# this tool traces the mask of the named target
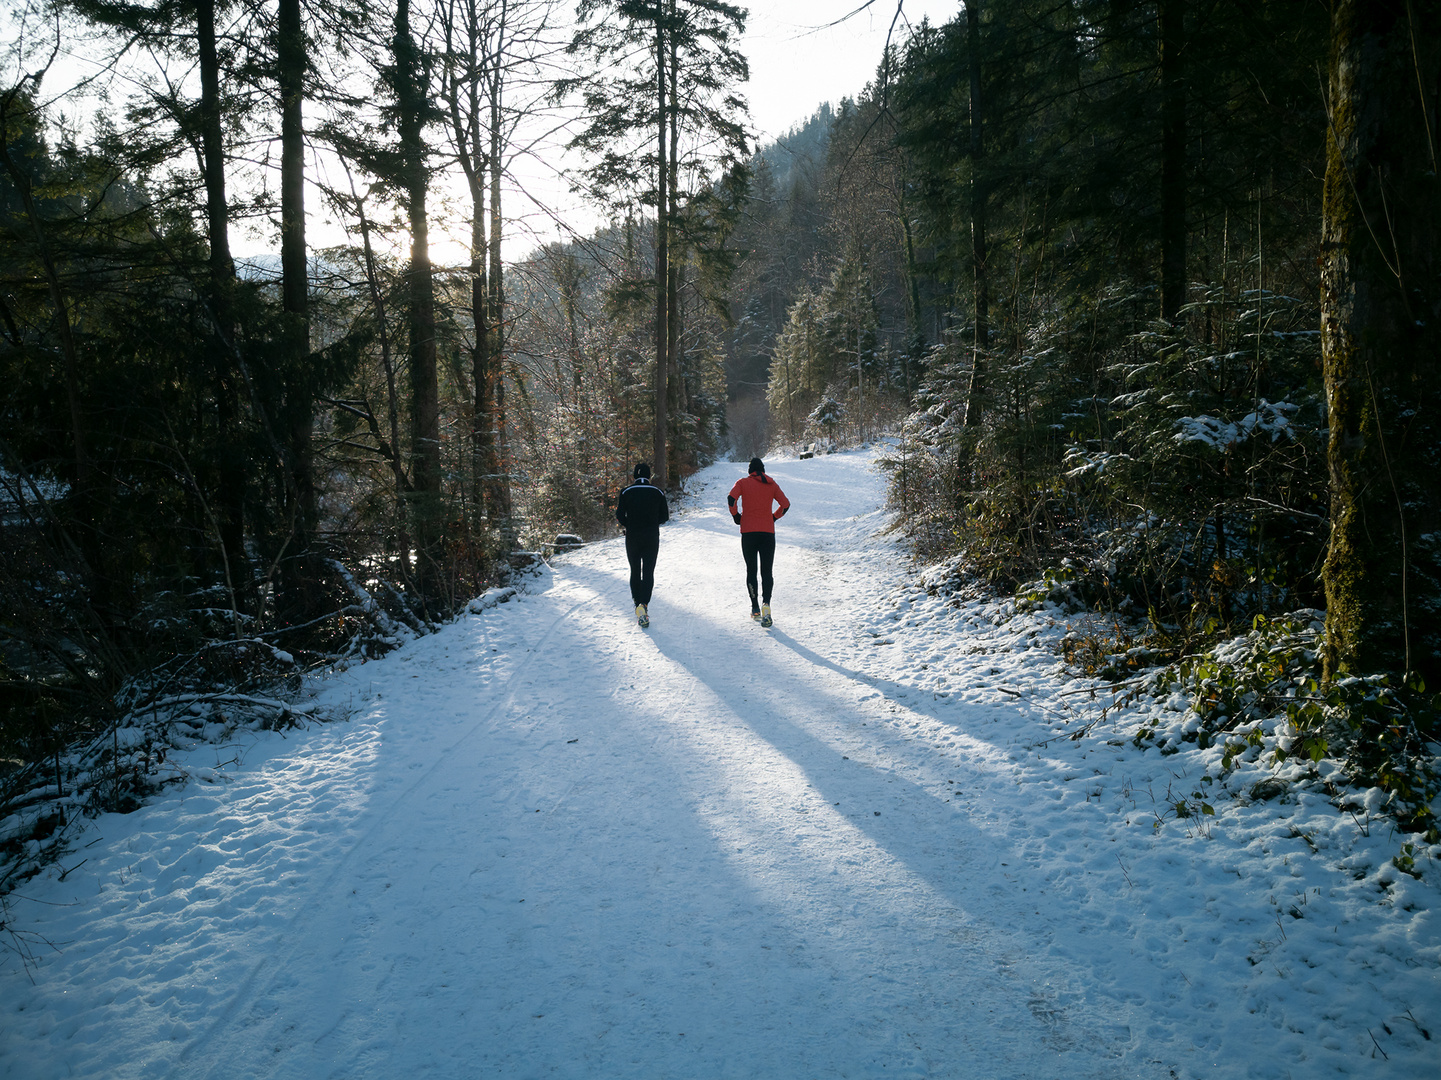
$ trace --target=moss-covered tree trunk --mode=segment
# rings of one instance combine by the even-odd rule
[[[1329,414],[1330,540],[1323,573],[1328,609],[1324,661],[1328,679],[1346,672],[1413,670],[1441,683],[1441,380],[1441,249],[1441,190],[1438,186],[1438,84],[1441,80],[1441,5],[1429,0],[1334,0],[1323,232],[1322,329],[1324,375]]]

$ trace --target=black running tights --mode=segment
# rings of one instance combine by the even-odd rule
[[[746,582],[753,610],[757,607],[757,563],[759,562],[761,596],[764,603],[770,605],[773,585],[773,565],[775,549],[775,534],[771,532],[755,531],[741,533],[742,550],[747,570]]]
[[[630,587],[633,603],[638,605],[650,603],[654,585],[654,574],[659,545],[658,531],[650,536],[636,534],[628,529],[625,539],[626,552],[630,568]]]

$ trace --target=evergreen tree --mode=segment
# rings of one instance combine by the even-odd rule
[[[411,253],[406,273],[411,425],[410,446],[411,506],[421,591],[424,596],[436,597],[440,584],[443,509],[437,338],[434,282],[429,250],[429,218],[430,150],[425,138],[425,128],[437,118],[430,96],[433,57],[425,51],[410,24],[410,0],[397,0],[391,42],[392,65],[384,73],[397,135],[393,178],[404,199]]]
[[[652,285],[655,302],[654,436],[652,450],[656,483],[666,487],[672,451],[669,427],[680,327],[678,244],[713,249],[720,245],[703,241],[728,230],[705,210],[683,217],[681,206],[704,194],[710,200],[712,170],[731,177],[719,206],[734,206],[747,153],[743,101],[733,88],[747,77],[746,61],[731,42],[745,26],[745,10],[720,0],[582,0],[577,12],[582,25],[569,50],[591,56],[602,74],[561,81],[557,95],[580,94],[587,120],[570,145],[594,158],[586,174],[590,193],[617,208],[633,198],[656,209],[655,260]],[[688,177],[689,200],[681,194],[682,177]]]
[[[312,443],[316,386],[310,358],[309,277],[305,222],[305,150],[304,107],[309,61],[300,0],[278,0],[275,71],[281,113],[281,199],[280,218],[283,325],[281,368],[286,374],[282,412],[286,451],[288,514],[296,550],[286,565],[294,569],[282,578],[291,602],[302,617],[319,614],[314,584],[320,573],[313,550],[319,521],[318,492],[314,474]]]
[[[804,291],[791,307],[787,322],[776,340],[770,366],[767,399],[773,416],[782,424],[789,440],[794,441],[801,437],[801,423],[806,417],[817,394],[825,389],[814,390],[810,386],[805,373],[820,366],[819,356],[821,337],[818,314],[818,297]]]

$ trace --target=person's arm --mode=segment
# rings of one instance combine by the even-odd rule
[[[772,483],[775,489],[774,497],[779,509],[773,514],[773,520],[779,520],[790,508],[790,502],[778,485],[772,479]]]
[[[740,525],[742,517],[737,507],[737,493],[740,489],[740,481],[738,481],[731,490],[728,496],[728,503],[729,509],[735,523]]]
[[[664,492],[656,489],[660,504],[660,508],[658,520],[658,524],[663,524],[668,522],[670,515],[669,513],[668,500]]]
[[[623,490],[618,497],[615,512],[615,516],[619,526],[624,529],[626,525],[625,496],[625,491]]]

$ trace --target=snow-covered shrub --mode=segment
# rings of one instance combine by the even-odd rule
[[[43,698],[36,698],[35,737],[47,739],[43,748],[27,747],[26,760],[14,761],[0,777],[0,896],[64,851],[71,827],[88,815],[135,810],[168,784],[185,781],[195,774],[170,762],[171,750],[197,743],[223,743],[241,729],[285,729],[317,717],[313,706],[301,693],[301,662],[291,653],[259,638],[211,643],[151,668],[127,681],[102,710],[78,700],[71,702],[76,713],[63,724],[53,715],[59,706]]]
[[[1325,470],[1315,467],[1324,457],[1324,403],[1311,383],[1317,352],[1314,305],[1271,294],[1243,297],[1242,311],[1232,313],[1219,289],[1207,289],[1188,311],[1217,337],[1199,341],[1189,328],[1158,323],[1140,328],[1111,353],[1103,373],[1110,397],[1093,403],[1105,422],[1071,443],[1065,458],[1065,484],[1092,501],[1097,585],[1126,594],[1149,611],[1157,625],[1186,640],[1247,623],[1254,614],[1274,615],[1317,600],[1314,569],[1324,537]]]
[[[1149,294],[1117,287],[1067,310],[1036,312],[1031,323],[979,353],[963,338],[934,349],[899,446],[891,458],[890,505],[929,556],[959,550],[996,589],[1042,590],[1068,604],[1151,619],[1160,649],[1182,654],[1258,615],[1319,603],[1314,567],[1325,536],[1324,404],[1312,385],[1317,351],[1314,304],[1275,295],[1242,295],[1202,286],[1179,326],[1151,321]]]
[[[1155,698],[1169,698],[1175,707],[1154,716],[1134,732],[1137,745],[1155,744],[1164,752],[1186,742],[1216,749],[1220,773],[1227,774],[1243,762],[1287,774],[1291,762],[1334,765],[1336,777],[1356,786],[1384,790],[1388,800],[1384,809],[1405,829],[1439,839],[1433,803],[1441,790],[1437,740],[1441,733],[1441,697],[1427,693],[1419,681],[1397,686],[1385,677],[1347,677],[1322,686],[1319,653],[1323,625],[1319,612],[1305,611],[1273,620],[1257,615],[1251,632],[1157,671],[1143,687]],[[1286,781],[1268,787],[1263,779],[1252,787],[1261,797],[1286,791]]]
[[[806,431],[808,435],[814,436],[818,434],[833,441],[846,416],[846,411],[843,405],[830,394],[825,394],[806,418]]]

